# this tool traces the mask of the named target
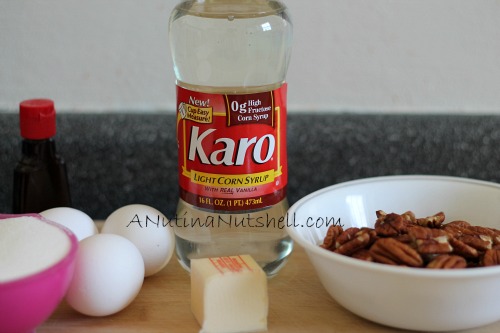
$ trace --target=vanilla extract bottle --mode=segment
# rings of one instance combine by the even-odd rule
[[[56,113],[53,101],[48,99],[31,99],[20,102],[19,111],[20,128],[22,140],[22,155],[14,170],[13,195],[13,205],[12,210],[14,214],[29,213],[39,213],[50,208],[61,207],[71,207],[71,198],[65,160],[57,153],[54,137],[56,133]]]
[[[179,199],[175,225],[177,258],[188,271],[191,259],[196,258],[249,254],[261,265],[268,276],[275,275],[285,263],[293,245],[284,228],[288,206],[287,199],[286,105],[287,89],[285,78],[290,58],[292,41],[292,26],[286,6],[280,1],[256,0],[190,0],[179,3],[170,15],[169,36],[177,87],[177,128],[179,175]]]

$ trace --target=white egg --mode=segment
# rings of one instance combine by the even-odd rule
[[[79,243],[79,248],[75,265],[75,271],[66,296],[67,303],[78,312],[91,316],[106,316],[119,312],[130,304],[140,292],[144,278],[144,265],[141,254],[133,243],[121,236],[112,234],[98,234],[86,238]]]
[[[106,219],[100,233],[110,233],[120,235],[128,239],[137,246],[143,257],[145,268],[145,277],[150,276],[158,272],[165,267],[170,260],[175,249],[175,236],[169,221],[161,212],[154,208],[146,205],[136,204],[132,204],[120,208],[115,211]]]
[[[58,207],[46,210],[40,213],[44,218],[62,225],[71,230],[75,235],[79,241],[87,237],[97,234],[98,230],[94,222],[88,215],[81,211],[73,208],[67,207]]]

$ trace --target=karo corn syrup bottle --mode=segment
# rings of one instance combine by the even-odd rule
[[[169,36],[177,87],[177,130],[180,198],[175,219],[176,251],[180,263],[189,271],[190,259],[243,254],[249,254],[261,265],[268,276],[274,275],[284,265],[293,245],[284,228],[288,206],[287,199],[286,107],[287,89],[285,78],[291,53],[292,26],[287,9],[281,1],[255,0],[184,0],[174,8],[170,18]]]

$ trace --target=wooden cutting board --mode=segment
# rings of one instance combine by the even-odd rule
[[[198,332],[200,328],[190,310],[190,277],[173,256],[169,264],[160,272],[153,276],[146,278],[140,293],[131,305],[117,314],[105,317],[89,317],[75,312],[64,301],[49,320],[37,329],[37,333],[91,333],[158,332],[189,333]],[[406,332],[375,324],[359,317],[344,309],[332,299],[323,288],[302,248],[296,246],[286,266],[273,278],[268,281],[269,300],[268,333],[339,332],[360,333],[383,332]],[[476,333],[487,333],[500,332],[500,322],[470,331]]]

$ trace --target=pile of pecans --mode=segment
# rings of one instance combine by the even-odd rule
[[[402,214],[388,213],[381,210],[376,212],[377,219],[373,228],[361,228],[351,227],[344,230],[340,225],[330,225],[321,247],[340,254],[363,260],[393,265],[439,269],[478,267],[500,265],[500,230],[472,225],[468,222],[459,220],[445,223],[445,215],[442,211],[434,215],[422,218],[416,218],[414,213],[409,211]]]

